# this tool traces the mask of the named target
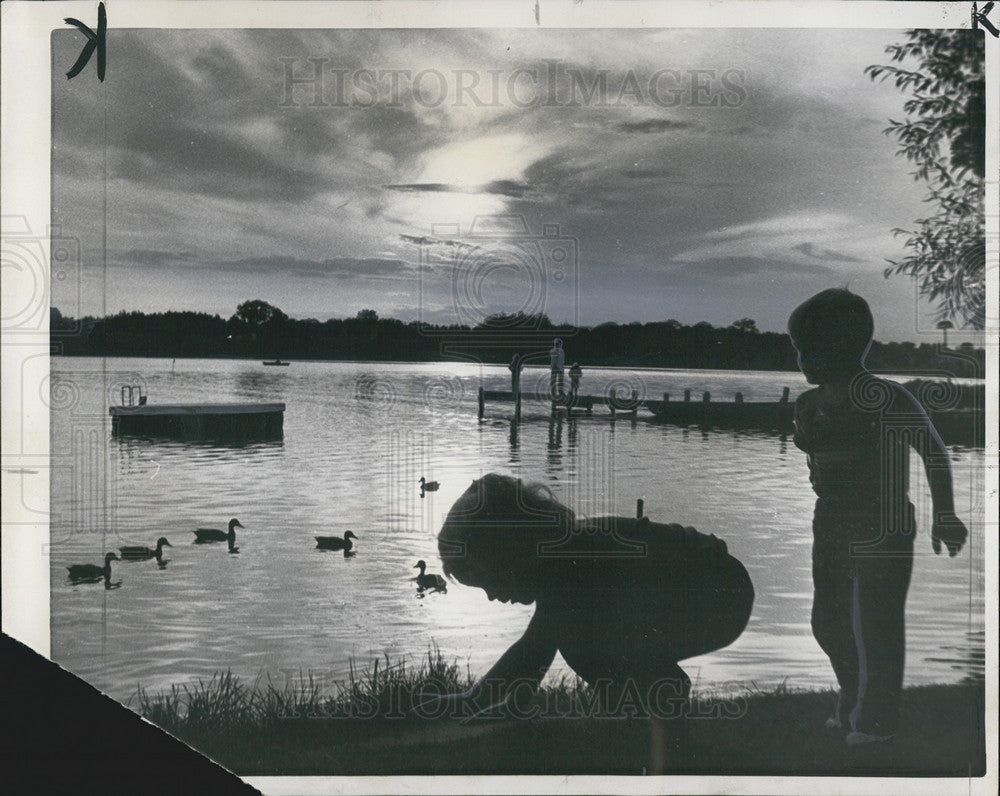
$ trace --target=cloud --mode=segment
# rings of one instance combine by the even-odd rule
[[[675,169],[667,168],[655,168],[637,169],[627,169],[621,172],[623,176],[629,179],[662,179],[675,178],[683,176],[681,172]]]
[[[656,133],[679,130],[700,129],[701,125],[694,122],[678,121],[666,119],[648,119],[643,121],[633,122],[622,122],[617,125],[617,129],[626,132],[632,132],[645,134],[650,133]]]
[[[810,275],[826,282],[872,273],[881,280],[880,260],[900,253],[890,231],[922,213],[921,197],[880,129],[901,102],[894,87],[869,82],[862,69],[881,55],[886,31],[628,30],[596,30],[111,30],[115,79],[104,84],[64,78],[85,40],[71,29],[52,34],[53,72],[53,222],[80,239],[85,263],[100,263],[102,185],[108,184],[107,232],[112,263],[138,269],[136,279],[118,279],[104,301],[219,308],[235,275],[249,274],[293,313],[291,294],[307,308],[325,291],[340,305],[376,306],[397,278],[406,292],[420,245],[425,268],[468,254],[461,239],[478,215],[523,216],[529,235],[541,235],[547,223],[576,240],[587,320],[620,320],[655,292],[654,268],[668,290],[675,280],[695,287],[673,297],[685,306],[702,295],[718,296],[720,321],[742,316],[754,281]],[[292,57],[297,77],[313,74],[309,58],[326,58],[332,70],[364,69],[438,70],[455,89],[454,70],[477,73],[483,104],[419,101],[405,79],[390,98],[384,79],[373,107],[311,107],[314,85],[296,84],[294,107],[283,106],[282,57]],[[728,108],[698,106],[685,91],[671,110],[650,105],[649,79],[666,65],[681,72],[736,69],[745,101]],[[549,64],[558,64],[555,93],[562,104],[519,107],[511,97],[547,99]],[[644,95],[617,101],[624,74],[634,72]],[[606,72],[609,91],[585,98]],[[339,90],[330,72],[327,99]],[[524,68],[511,93],[507,79]],[[768,282],[764,304],[779,292]],[[713,293],[712,278],[729,292]],[[494,100],[493,69],[500,78]]]
[[[855,263],[861,263],[865,261],[842,253],[827,249],[818,249],[812,242],[804,242],[792,247],[793,250],[814,258],[832,262]]]
[[[736,127],[723,129],[720,132],[725,135],[739,137],[759,137],[765,135],[764,131],[753,125],[741,125]]]
[[[530,186],[514,180],[496,180],[484,184],[467,186],[442,183],[424,183],[390,184],[382,186],[386,189],[404,193],[448,193],[491,194],[519,198],[526,196],[530,191]]]
[[[467,189],[457,186],[440,183],[415,183],[411,184],[390,184],[382,186],[389,190],[407,193],[428,192],[439,192],[443,193],[454,192],[467,192]]]
[[[730,262],[739,270],[747,272],[751,261],[783,263],[792,271],[803,274],[829,273],[833,264],[849,265],[864,264],[870,261],[870,252],[876,250],[885,234],[878,223],[869,224],[842,214],[818,212],[812,213],[800,212],[722,228],[704,233],[694,246],[673,255],[671,261],[677,263]]]
[[[198,257],[192,252],[173,252],[143,249],[132,249],[125,253],[124,257],[130,265],[158,267],[168,265],[198,263]]]
[[[360,258],[341,257],[322,259],[306,259],[275,255],[227,260],[200,258],[189,252],[174,252],[150,250],[130,250],[120,258],[116,258],[118,265],[127,267],[184,268],[209,268],[214,271],[227,271],[249,274],[349,279],[366,278],[405,277],[416,273],[415,267],[401,259],[380,257]]]
[[[747,256],[734,256],[715,259],[688,262],[675,260],[672,264],[676,266],[670,270],[671,274],[690,278],[711,283],[749,280],[758,278],[786,280],[790,278],[834,275],[838,273],[836,269],[825,265],[814,265],[805,270],[800,263],[794,261]]]

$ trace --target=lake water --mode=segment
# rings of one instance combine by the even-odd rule
[[[483,591],[452,583],[446,594],[416,595],[413,565],[421,558],[440,573],[435,536],[449,507],[474,479],[494,470],[545,483],[580,515],[633,514],[639,497],[653,521],[678,522],[720,535],[751,573],[757,596],[749,627],[731,647],[683,663],[699,691],[786,684],[793,688],[832,688],[834,675],[809,631],[812,494],[803,453],[775,434],[688,429],[605,415],[551,423],[546,404],[527,402],[520,425],[512,425],[512,405],[488,404],[485,420],[476,419],[476,388],[510,389],[505,366],[307,362],[269,369],[254,361],[52,358],[51,653],[54,660],[123,701],[141,685],[152,692],[229,669],[243,678],[284,682],[286,675],[311,672],[322,678],[343,678],[351,659],[363,665],[380,656],[419,658],[432,643],[480,674],[523,632],[533,608],[488,602]],[[930,502],[918,457],[913,457],[912,492],[921,532],[908,607],[907,684],[944,683],[982,677],[984,649],[983,450],[952,448],[957,511],[970,525],[974,542],[955,559],[930,553]],[[119,403],[121,384],[141,384],[153,403],[280,401],[286,402],[283,441],[231,447],[111,437],[107,406]],[[786,385],[794,396],[807,387],[798,373],[604,369],[586,369],[581,392],[601,395],[613,388],[654,398],[706,390],[728,400],[737,389],[749,400],[776,400]],[[160,535],[170,539],[165,569],[150,562],[113,563],[114,590],[66,581],[66,565],[97,562],[123,544],[152,545]],[[230,517],[240,518],[239,554],[228,555],[224,544],[193,546],[193,528],[225,526]],[[350,528],[359,538],[353,559],[315,549],[314,535],[340,535]],[[528,368],[522,376],[522,389],[547,389],[548,371]],[[419,477],[441,481],[441,490],[420,498]]]

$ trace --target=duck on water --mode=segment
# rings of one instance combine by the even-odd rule
[[[426,565],[425,560],[419,560],[413,568],[419,568],[420,572],[414,579],[417,583],[418,589],[423,590],[428,589],[445,592],[447,591],[447,583],[441,574],[425,573]]]
[[[359,539],[352,531],[349,530],[344,533],[343,537],[331,536],[318,536],[314,537],[317,543],[316,547],[319,549],[337,551],[342,550],[346,552],[351,550],[353,547],[352,539]]]
[[[98,582],[103,580],[107,588],[111,588],[110,580],[111,572],[111,560],[120,560],[116,553],[106,553],[103,566],[91,564],[81,564],[68,566],[69,578],[72,582],[77,583]]]
[[[194,531],[196,538],[194,544],[204,544],[224,541],[228,543],[229,553],[236,553],[240,550],[235,545],[236,536],[235,531],[236,527],[245,528],[238,519],[234,518],[229,521],[227,533],[217,529],[198,529]]]
[[[162,554],[164,546],[172,546],[165,537],[160,537],[157,541],[154,549],[143,546],[124,546],[119,548],[120,556],[120,560],[143,561],[155,558],[159,564],[163,562]]]

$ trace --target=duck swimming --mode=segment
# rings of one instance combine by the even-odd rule
[[[67,567],[70,580],[77,582],[96,582],[102,579],[109,582],[111,573],[111,560],[120,560],[116,553],[107,553],[105,557],[105,562],[103,567],[98,565],[89,564],[73,565]]]
[[[198,529],[194,531],[196,537],[195,544],[199,544],[225,541],[229,543],[231,549],[235,541],[235,527],[244,528],[238,519],[234,518],[229,521],[228,529],[228,533],[217,529]]]
[[[156,543],[155,549],[142,546],[124,546],[119,548],[120,556],[121,560],[145,561],[155,557],[158,562],[163,563],[162,554],[164,546],[172,546],[165,537],[160,537]]]
[[[425,560],[419,560],[414,568],[420,568],[420,573],[415,579],[420,590],[431,589],[438,591],[447,591],[447,583],[441,574],[425,573],[426,565]]]
[[[353,546],[352,539],[359,539],[352,531],[349,530],[344,533],[343,538],[335,536],[316,536],[317,548],[325,550],[337,550],[350,551]]]

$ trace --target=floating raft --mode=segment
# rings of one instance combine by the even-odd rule
[[[163,437],[187,440],[225,439],[239,441],[282,439],[285,403],[259,403],[255,404],[173,404],[122,406],[113,406],[108,409],[112,419],[112,434]]]

